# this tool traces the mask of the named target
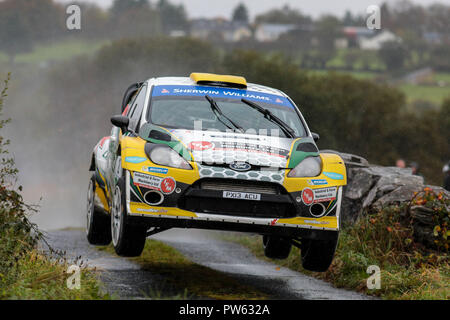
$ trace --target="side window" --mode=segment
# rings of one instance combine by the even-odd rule
[[[128,114],[130,120],[128,128],[136,132],[144,106],[146,95],[147,90],[146,86],[143,86],[137,96],[133,103],[133,104]]]
[[[137,91],[131,98],[124,112],[126,114],[123,114],[129,118],[135,108],[136,107],[135,102],[136,99],[142,89],[142,88],[138,90]]]

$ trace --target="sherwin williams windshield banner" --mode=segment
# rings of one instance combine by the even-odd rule
[[[293,108],[293,106],[287,98],[282,96],[258,92],[239,89],[198,86],[190,86],[168,85],[161,85],[159,86],[154,86],[152,94],[153,97],[164,96],[203,96],[208,95],[212,97],[241,99],[244,98],[257,102],[263,102]]]

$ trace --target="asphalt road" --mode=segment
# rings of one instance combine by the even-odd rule
[[[221,240],[219,232],[179,229],[172,229],[153,236],[152,238],[163,242],[175,248],[192,261],[235,277],[241,282],[253,287],[266,294],[273,299],[336,299],[340,300],[361,299],[369,299],[364,295],[346,290],[333,288],[330,284],[294,271],[280,267],[275,262],[271,263],[258,259],[246,248],[238,244]],[[93,246],[89,245],[83,230],[60,230],[48,232],[48,241],[53,248],[64,251],[69,259],[74,259],[79,256],[90,266],[100,271],[100,278],[104,285],[104,290],[122,299],[135,299],[152,297],[152,292],[164,290],[164,297],[174,296],[176,290],[167,285],[167,281],[164,277],[141,269],[139,265],[128,259],[115,256],[103,251],[98,250]]]

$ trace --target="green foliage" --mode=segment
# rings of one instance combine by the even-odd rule
[[[416,194],[412,200],[410,205],[415,205],[422,206],[433,211],[433,216],[432,216],[434,225],[433,232],[434,239],[433,241],[437,249],[443,252],[448,253],[450,246],[450,199],[441,192],[437,194],[430,188],[426,187],[422,192]]]
[[[30,214],[36,212],[36,208],[25,203],[20,193],[21,187],[16,187],[17,177],[17,171],[13,158],[9,156],[7,148],[9,141],[0,136],[0,259],[0,299],[90,299],[109,298],[101,294],[96,278],[92,272],[83,267],[81,275],[82,286],[80,290],[69,290],[66,285],[68,261],[61,257],[52,261],[36,249],[38,242],[45,243],[45,239],[35,224],[31,223],[29,219]],[[0,116],[1,118],[10,76],[8,75],[0,95]],[[0,118],[0,129],[10,121]]]
[[[31,1],[25,0],[8,0],[0,2],[0,41],[2,50],[10,56],[12,62],[16,54],[31,51],[35,43],[41,41],[46,41],[50,38],[61,35],[64,29],[64,19],[65,15],[62,6],[50,0]]]
[[[400,207],[395,206],[386,208],[372,215],[364,216],[353,225],[344,226],[340,233],[339,242],[333,263],[325,273],[315,273],[304,270],[301,266],[300,250],[293,250],[288,259],[278,262],[283,266],[331,282],[333,286],[357,290],[372,295],[380,296],[384,299],[441,299],[445,300],[450,298],[450,266],[447,253],[430,250],[415,241],[413,223],[406,213],[407,203]],[[425,190],[426,195],[417,197],[412,201],[422,201],[427,198],[429,208],[437,209],[435,217],[442,227],[448,220],[448,210],[444,210],[439,196],[432,198],[430,192]],[[259,257],[264,257],[260,236],[234,236],[227,239],[236,241],[248,247]],[[369,276],[366,271],[369,265],[376,265],[380,267],[381,273],[381,290],[367,290],[366,281]],[[438,231],[436,238],[443,239],[444,227]]]
[[[304,15],[299,11],[295,9],[291,8],[287,5],[280,9],[273,9],[267,12],[257,16],[255,20],[256,23],[272,23],[289,24],[293,24],[304,25],[311,24],[312,20],[309,16]]]
[[[402,43],[395,41],[384,42],[378,54],[385,64],[389,72],[395,72],[403,69],[405,62],[408,57],[408,51]]]
[[[248,23],[249,21],[249,16],[247,7],[243,3],[239,3],[233,11],[232,18],[233,21],[240,22]]]
[[[183,5],[175,5],[171,4],[168,0],[159,0],[157,6],[161,19],[163,28],[165,31],[176,30],[187,30],[188,26],[187,14]]]

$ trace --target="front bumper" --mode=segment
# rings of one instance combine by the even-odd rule
[[[152,227],[171,227],[209,229],[246,232],[276,235],[291,237],[322,238],[332,237],[339,229],[339,221],[342,193],[342,186],[337,187],[336,201],[326,203],[329,207],[329,213],[319,218],[315,218],[304,214],[302,204],[295,201],[301,195],[301,191],[274,195],[261,193],[261,198],[257,203],[246,200],[233,200],[220,198],[221,190],[200,190],[192,185],[176,182],[177,191],[165,196],[164,202],[159,205],[152,206],[139,199],[137,192],[143,194],[147,189],[142,192],[135,187],[130,172],[126,170],[126,180],[127,210],[132,221]],[[213,210],[206,211],[200,206],[195,207],[196,199],[200,202],[210,201],[218,203]],[[240,204],[250,209],[246,213],[235,207]],[[273,211],[273,214],[267,212],[257,215],[266,207]],[[226,205],[224,210],[220,212],[220,201]],[[268,205],[284,209],[282,210],[274,210]],[[256,210],[249,203],[259,206]]]

